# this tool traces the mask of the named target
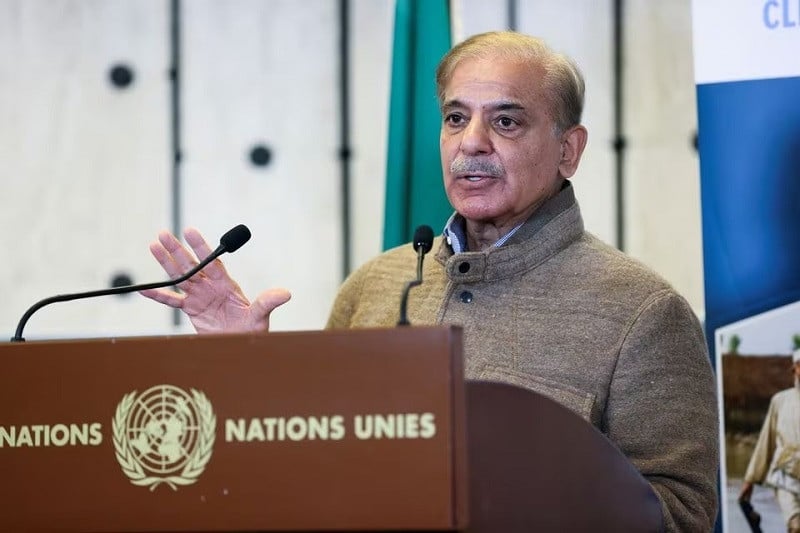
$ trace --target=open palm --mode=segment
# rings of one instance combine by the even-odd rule
[[[152,289],[141,292],[144,296],[174,308],[182,309],[198,333],[209,333],[267,331],[269,327],[269,317],[272,310],[289,300],[292,295],[284,289],[271,289],[263,292],[251,303],[243,293],[239,285],[230,277],[221,261],[216,259],[190,279],[178,285],[180,292],[169,289]],[[213,252],[197,229],[190,228],[185,231],[184,236],[194,254],[181,244],[175,236],[165,231],[160,232],[157,240],[150,245],[150,251],[168,275],[175,279],[198,264],[198,262]]]

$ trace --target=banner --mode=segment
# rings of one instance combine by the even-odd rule
[[[416,225],[429,224],[437,234],[443,227],[452,210],[444,192],[439,149],[440,116],[435,85],[435,69],[440,59],[450,47],[450,25],[448,0],[398,0],[396,6],[391,87],[390,118],[387,160],[384,235],[384,249],[410,242]]]
[[[800,346],[800,215],[800,3],[796,0],[693,0],[695,74],[698,108],[705,284],[706,333],[716,366],[723,414],[721,489],[723,529],[732,532],[748,532],[756,522],[762,531],[786,531],[786,519],[776,498],[774,478],[758,479],[748,503],[738,499],[772,398],[782,390],[793,391],[792,352]],[[771,458],[781,451],[771,444],[762,450]],[[793,430],[800,436],[800,415]]]

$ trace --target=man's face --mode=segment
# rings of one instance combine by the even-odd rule
[[[540,82],[541,76],[524,63],[500,59],[465,59],[458,64],[445,88],[442,109],[443,121],[440,138],[440,147],[446,193],[455,210],[469,221],[491,224],[507,231],[528,218],[539,205],[559,190],[562,176],[559,168],[562,157],[561,136],[557,135]]]

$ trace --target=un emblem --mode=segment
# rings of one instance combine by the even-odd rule
[[[171,385],[159,385],[145,391],[137,397],[136,391],[126,394],[118,405],[112,423],[114,445],[117,459],[123,471],[134,485],[149,486],[151,491],[164,482],[176,491],[178,485],[189,485],[195,482],[204,470],[211,457],[215,439],[216,417],[205,394],[192,388],[189,393]]]

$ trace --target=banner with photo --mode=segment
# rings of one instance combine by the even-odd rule
[[[800,479],[795,485],[790,462],[800,463],[800,441],[800,417],[800,391],[794,385],[792,353],[800,347],[800,0],[693,0],[694,51],[698,112],[705,284],[706,333],[716,366],[722,409],[722,525],[726,532],[786,531],[793,501],[800,508]],[[740,498],[746,477],[754,482],[750,497]],[[785,476],[786,483],[777,481],[777,475]]]

